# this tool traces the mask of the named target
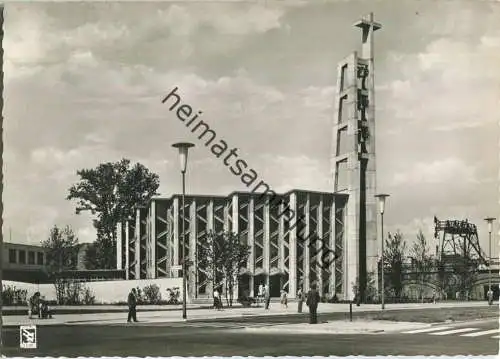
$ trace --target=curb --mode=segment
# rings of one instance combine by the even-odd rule
[[[384,332],[384,330],[371,329],[365,330],[360,329],[348,331],[350,330],[340,331],[331,330],[313,329],[309,330],[303,329],[287,329],[279,328],[275,327],[262,327],[264,328],[247,327],[243,328],[247,331],[254,332],[258,331],[261,332],[279,332],[285,334],[321,334],[326,335],[331,334],[331,335],[354,334],[372,334]]]

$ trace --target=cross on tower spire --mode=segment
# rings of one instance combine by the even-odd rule
[[[362,58],[369,60],[369,59],[373,59],[373,33],[383,26],[379,23],[375,22],[373,12],[371,13],[355,23],[354,26],[358,27],[362,29]]]

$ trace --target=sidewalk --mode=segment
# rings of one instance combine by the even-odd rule
[[[102,313],[124,312],[128,312],[128,305],[94,305],[70,306],[64,305],[58,306],[57,304],[54,308],[55,312],[61,314],[79,314]],[[182,309],[182,304],[176,305],[137,305],[137,311],[178,311]],[[4,316],[14,315],[22,315],[28,311],[27,306],[9,306],[1,308]],[[210,305],[203,304],[187,304],[188,311],[189,310],[207,309]]]
[[[99,325],[122,324],[126,322],[127,312],[110,312],[75,314],[57,314],[57,307],[53,319],[29,319],[27,315],[19,315],[3,316],[3,326],[36,325],[44,326],[47,325]],[[265,316],[288,315],[297,315],[297,305],[290,305],[287,309],[281,307],[279,303],[272,303],[269,310],[259,307],[246,308],[240,307],[229,308],[222,311],[216,311],[212,309],[200,309],[188,308],[187,314],[188,321],[197,320],[213,320],[227,318],[237,318]],[[140,322],[145,323],[158,323],[183,322],[181,310],[158,310],[142,311],[140,306],[137,315]],[[487,306],[487,303],[477,302],[452,302],[454,303],[421,304],[417,303],[409,304],[391,304],[387,305],[385,311],[418,309],[429,308],[474,307]],[[319,314],[326,313],[345,313],[347,318],[349,311],[349,304],[339,304],[321,303],[319,307]],[[359,307],[352,305],[353,313],[366,312],[376,312],[381,310],[380,305],[362,305]],[[305,306],[303,315],[307,316],[307,308]]]

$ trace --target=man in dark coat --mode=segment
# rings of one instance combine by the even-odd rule
[[[136,308],[137,302],[136,291],[134,287],[129,294],[128,297],[128,308],[129,306],[128,317],[127,322],[130,322],[132,320],[137,323],[136,312]]]
[[[268,284],[267,283],[264,287],[265,305],[265,309],[267,310],[269,309],[270,301],[270,289]]]
[[[307,299],[306,303],[309,308],[309,312],[310,314],[309,318],[310,320],[310,324],[317,324],[317,309],[320,298],[319,292],[317,290],[316,284],[313,283],[310,290],[307,295]]]

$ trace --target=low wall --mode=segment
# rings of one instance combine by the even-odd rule
[[[106,304],[110,304],[127,301],[127,297],[131,289],[138,287],[142,289],[147,285],[155,284],[159,286],[162,299],[167,299],[167,288],[177,287],[182,288],[182,278],[163,278],[159,279],[127,280],[106,281],[86,282],[83,284],[92,291],[96,299],[96,303]],[[28,298],[37,291],[48,300],[56,300],[56,293],[54,284],[34,284],[22,282],[7,281],[3,281],[3,286],[13,286],[17,289],[25,289],[28,293]],[[182,300],[182,292],[181,290],[179,299]]]

